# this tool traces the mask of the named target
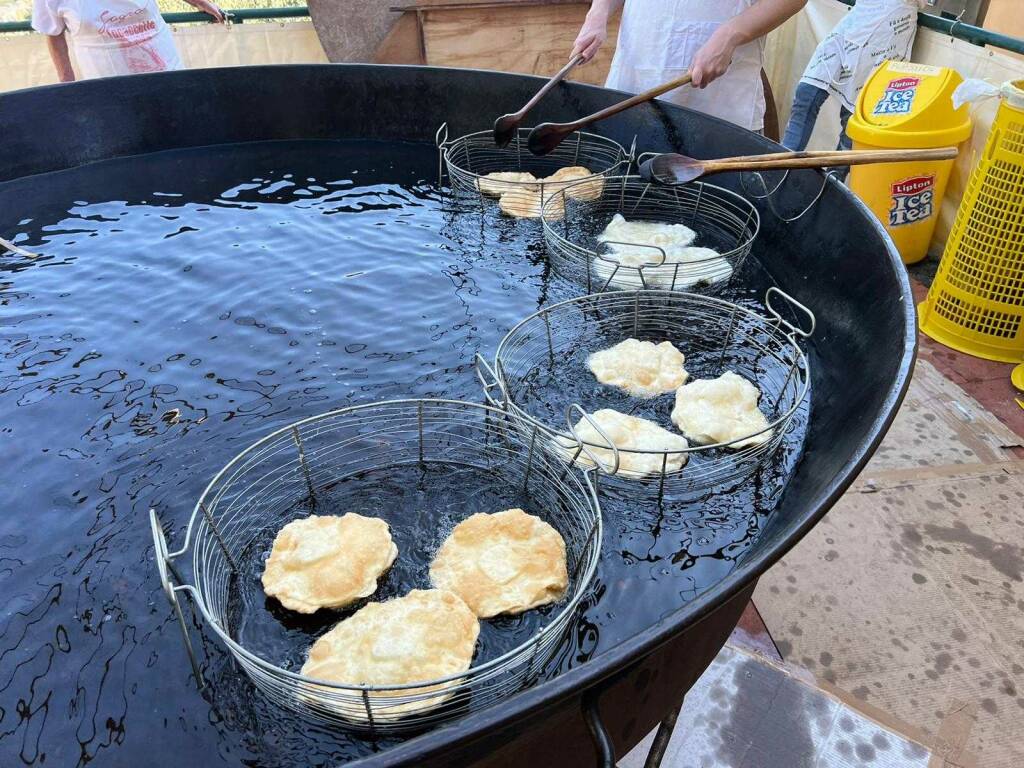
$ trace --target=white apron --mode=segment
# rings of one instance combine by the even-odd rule
[[[817,47],[800,81],[827,91],[836,96],[847,110],[854,111],[859,93],[874,69],[884,61],[889,59],[904,60],[909,59],[916,32],[918,8],[924,3],[917,0],[857,0],[856,5],[822,41]]]
[[[178,69],[183,66],[170,29],[160,14],[155,0],[37,0],[33,20],[35,28],[45,34],[58,34],[67,29],[80,75],[82,79]]]
[[[690,65],[694,55],[720,25],[753,5],[758,0],[626,0],[622,15],[617,45],[606,83],[607,87],[632,92],[642,92],[681,75]],[[765,102],[761,74],[763,54],[763,39],[736,48],[729,70],[703,90],[686,86],[664,94],[661,99],[719,117],[755,131],[763,129]]]

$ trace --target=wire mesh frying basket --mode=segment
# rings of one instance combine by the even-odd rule
[[[495,146],[492,130],[476,132],[454,139],[448,138],[448,127],[446,122],[437,130],[436,141],[439,151],[439,185],[447,171],[451,189],[460,202],[482,206],[488,202],[495,204],[505,214],[515,218],[540,219],[543,201],[572,182],[576,183],[572,194],[592,199],[600,195],[605,177],[627,171],[632,162],[634,148],[627,152],[623,146],[613,140],[588,132],[576,132],[549,154],[542,156],[532,155],[527,146],[528,128],[519,128],[512,141],[505,147]],[[561,176],[567,169],[581,167],[590,172],[588,176]],[[491,173],[515,174],[514,177],[488,178]],[[554,209],[548,215],[555,216]]]
[[[570,185],[547,198],[542,211],[543,228],[552,267],[556,272],[585,287],[589,294],[611,289],[628,290],[656,289],[711,293],[724,287],[746,259],[761,224],[757,210],[746,198],[725,188],[699,181],[678,187],[648,183],[639,176],[607,177],[599,195],[587,199]],[[682,239],[674,244],[655,245],[628,241],[604,231],[617,215],[629,222],[650,222],[672,225]]]
[[[632,493],[655,490],[658,495],[698,493],[746,478],[778,449],[794,416],[805,401],[810,383],[809,362],[799,343],[812,335],[815,326],[814,313],[774,286],[765,295],[766,315],[724,300],[700,294],[664,291],[619,291],[583,296],[546,307],[517,324],[500,343],[493,367],[477,365],[489,400],[507,410],[526,433],[540,427],[546,436],[545,449],[585,467],[599,467],[602,485],[610,482]],[[642,450],[616,445],[589,414],[604,407],[650,420],[676,433],[670,418],[674,394],[640,400],[612,387],[600,385],[587,368],[589,354],[630,338],[655,342],[670,341],[685,355],[690,379],[713,378],[730,369],[757,385],[761,392],[759,407],[769,423],[766,429],[734,440],[707,445],[691,445],[685,450]],[[601,436],[599,441],[579,440],[576,429],[583,419]],[[803,328],[784,318],[776,304],[781,300],[802,317]]]
[[[276,703],[322,722],[373,735],[418,731],[493,702],[533,683],[558,649],[589,586],[597,564],[602,534],[600,509],[591,478],[537,447],[538,436],[512,427],[507,414],[487,406],[450,400],[399,400],[341,409],[300,421],[272,433],[242,452],[219,472],[204,491],[191,516],[182,548],[170,553],[157,513],[151,509],[151,524],[161,585],[178,619],[197,682],[203,683],[182,611],[182,595],[186,594],[259,689]],[[485,650],[483,626],[476,656],[469,670],[444,678],[391,687],[336,683],[308,678],[245,646],[237,615],[238,595],[248,587],[262,597],[258,582],[269,540],[290,520],[336,509],[385,517],[399,550],[396,569],[404,556],[415,561],[410,576],[393,588],[403,594],[411,588],[430,588],[426,567],[406,550],[438,545],[450,526],[480,509],[481,499],[494,500],[541,516],[565,539],[569,585],[562,600],[524,620],[525,614],[488,625],[496,640]],[[394,501],[395,485],[414,486],[421,505],[413,509]],[[190,551],[193,583],[188,582],[179,566]],[[369,498],[392,512],[365,512]],[[435,508],[449,511],[441,531]],[[416,473],[414,482],[403,482],[401,472]]]

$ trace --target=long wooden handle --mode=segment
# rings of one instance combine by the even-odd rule
[[[571,123],[563,124],[563,127],[571,131],[579,130],[591,124],[612,116],[637,105],[651,100],[664,93],[691,83],[692,77],[688,70],[680,77],[639,94]]]
[[[582,53],[570,59],[568,63],[546,83],[518,112],[514,113],[520,120],[556,85],[564,79],[569,73],[574,68],[582,62],[584,58]]]
[[[747,170],[818,168],[883,163],[956,159],[958,152],[956,146],[932,149],[914,150],[819,151],[778,153],[711,160],[702,162],[704,174],[730,171]]]

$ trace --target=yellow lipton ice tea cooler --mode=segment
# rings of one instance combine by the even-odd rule
[[[971,136],[971,122],[967,104],[955,111],[951,94],[963,79],[954,69],[888,60],[876,70],[861,91],[855,112],[848,121],[847,132],[856,149],[921,149],[958,145]],[[925,258],[934,231],[946,186],[954,160],[876,164],[851,167],[849,187],[873,211],[889,232],[905,263],[913,263]]]

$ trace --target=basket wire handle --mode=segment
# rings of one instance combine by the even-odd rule
[[[605,430],[577,403],[573,403],[566,408],[566,420],[569,431],[577,443],[577,458],[580,452],[586,454],[596,467],[612,475],[618,473],[620,466],[620,457],[619,450]],[[605,470],[602,462],[579,436],[572,421],[572,415],[574,410],[578,412],[583,419],[587,421],[604,440],[612,452],[613,456],[612,471]]]
[[[179,625],[185,647],[196,681],[198,689],[202,690],[205,685],[193,647],[177,593],[178,587],[173,586],[171,582],[172,575],[177,582],[182,581],[172,562],[172,556],[169,552],[165,535],[155,509],[150,508],[150,525],[154,543],[155,559],[162,589],[173,609]]]
[[[788,329],[791,335],[796,335],[806,339],[812,336],[816,328],[816,319],[814,314],[808,307],[796,300],[791,296],[775,286],[770,286],[766,292],[765,297],[765,306],[778,324]],[[773,295],[778,295],[790,305],[804,315],[809,321],[809,328],[806,330],[791,323],[783,318],[779,312],[772,304],[771,300]]]
[[[0,238],[0,247],[9,251],[27,258],[38,258],[39,254],[32,252],[17,245],[3,238]]]
[[[593,250],[594,258],[611,265],[612,269],[606,280],[597,293],[602,293],[608,290],[620,270],[625,269],[636,269],[643,290],[649,289],[644,271],[645,267],[659,267],[664,265],[667,255],[663,249],[654,245],[625,243],[614,241],[603,241],[617,245],[625,245],[656,249],[661,253],[661,263],[648,262],[638,265],[624,265],[620,262]]]
[[[449,139],[448,126],[447,122],[443,122],[435,134],[435,142],[438,149],[438,186],[442,188],[443,184],[445,162],[445,155]]]
[[[740,183],[745,193],[755,200],[764,200],[774,216],[784,223],[789,224],[798,220],[811,211],[823,196],[828,184],[829,178],[834,175],[834,171],[826,171],[823,175],[822,183],[817,193],[808,205],[796,215],[787,217],[780,213],[776,206],[773,198],[789,177],[790,171],[785,169],[779,182],[769,191],[761,173],[755,170],[749,174],[758,180],[764,192],[759,194],[750,191],[746,182],[746,174],[740,173]]]
[[[667,257],[666,251],[659,246],[651,244],[637,243],[633,243],[621,241],[606,240],[601,242],[604,245],[616,245],[640,248],[645,248],[657,250],[661,258],[659,262],[647,262],[634,266],[639,269],[645,267],[658,267],[662,266],[666,263]],[[595,251],[595,256],[614,263],[620,263],[608,258]]]
[[[484,390],[485,397],[489,405],[504,409],[507,402],[507,397],[500,378],[490,364],[477,352],[474,361],[475,371],[476,375]],[[500,402],[494,399],[492,392],[496,387],[500,391],[501,397]]]
[[[627,155],[623,160],[626,164],[626,175],[628,175],[636,158],[637,136],[634,135]]]

